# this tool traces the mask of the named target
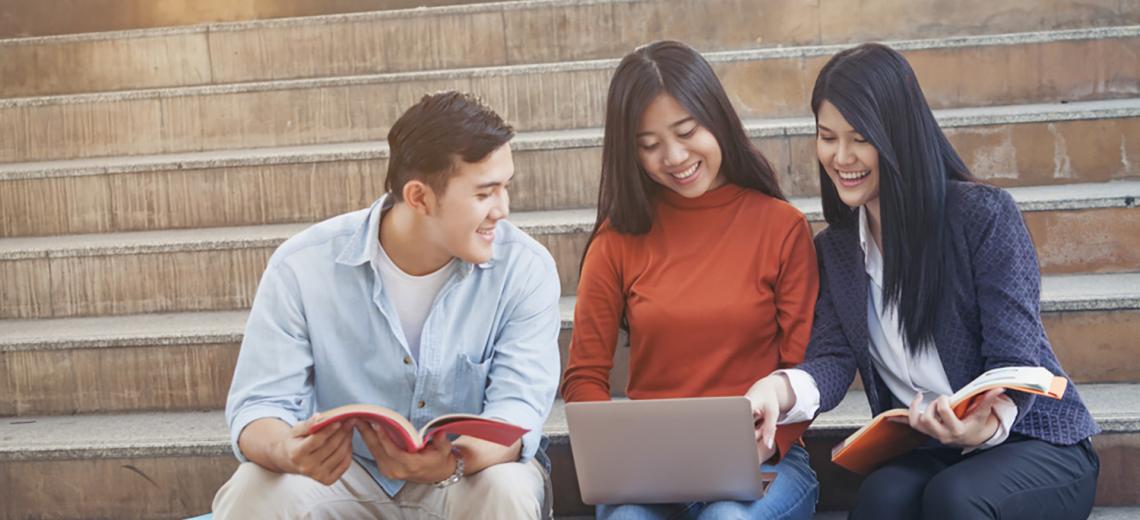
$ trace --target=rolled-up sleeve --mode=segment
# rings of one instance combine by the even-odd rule
[[[295,275],[285,263],[271,261],[260,282],[247,323],[226,406],[226,418],[229,425],[233,450],[238,459],[244,462],[248,460],[240,451],[238,440],[245,427],[253,421],[264,418],[276,418],[292,425],[304,418],[306,404],[310,399],[313,391],[311,380],[313,357],[303,308]]]
[[[495,341],[482,415],[507,421],[531,430],[523,438],[522,459],[532,458],[537,452],[543,431],[543,427],[552,407],[559,380],[560,361],[558,338],[561,326],[559,303],[561,289],[558,275],[553,259],[543,250],[541,254],[535,254],[519,280],[523,283],[514,284],[510,290],[519,296],[511,298],[512,302],[498,331]]]

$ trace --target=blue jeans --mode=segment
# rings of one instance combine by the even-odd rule
[[[819,492],[819,486],[815,473],[810,467],[808,453],[801,446],[793,446],[785,457],[776,465],[762,464],[763,471],[777,472],[778,476],[761,500],[751,502],[729,501],[679,503],[673,504],[643,504],[599,505],[596,510],[596,519],[601,520],[680,520],[699,519],[703,520],[768,519],[812,519]]]

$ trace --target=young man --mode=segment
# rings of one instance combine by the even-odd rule
[[[494,112],[466,94],[449,92],[426,96],[399,118],[387,137],[391,149],[384,195],[368,209],[331,218],[291,238],[275,252],[263,276],[250,314],[226,408],[235,452],[243,463],[213,500],[218,518],[536,518],[548,511],[547,472],[535,458],[558,382],[559,282],[553,259],[543,247],[507,221],[510,183],[514,169],[509,142],[514,132]],[[309,436],[306,432],[324,410],[351,403],[379,404],[407,416],[417,428],[440,414],[462,412],[497,418],[531,429],[518,444],[506,448],[473,438],[437,436],[425,451],[409,455],[365,421],[349,420]]]

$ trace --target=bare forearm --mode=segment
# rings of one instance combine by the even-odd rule
[[[472,437],[460,437],[454,441],[453,445],[459,448],[464,461],[466,475],[474,474],[493,465],[517,461],[521,453],[522,441],[518,441],[511,446],[507,447]]]
[[[245,427],[239,437],[238,443],[242,452],[248,459],[269,470],[281,473],[290,472],[281,464],[282,458],[280,454],[282,442],[290,437],[291,428],[287,423],[275,418],[264,418],[252,422]]]

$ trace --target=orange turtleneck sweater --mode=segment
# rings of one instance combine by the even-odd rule
[[[569,359],[561,390],[565,402],[610,400],[609,376],[623,311],[630,326],[630,369],[627,396],[634,399],[743,395],[754,382],[779,368],[792,367],[802,361],[808,343],[819,280],[810,227],[801,213],[789,204],[750,189],[728,184],[690,200],[666,189],[660,191],[650,232],[637,236],[621,234],[603,224],[584,260],[577,295]],[[780,426],[776,440],[781,455],[801,436],[809,423]]]

